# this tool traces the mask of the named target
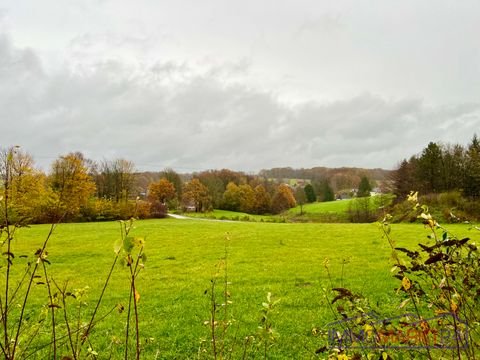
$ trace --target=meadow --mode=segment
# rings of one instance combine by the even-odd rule
[[[349,222],[347,213],[351,200],[340,200],[342,201],[319,202],[305,204],[301,207],[297,206],[279,215],[259,215],[216,209],[210,212],[202,213],[187,212],[182,215],[194,218],[201,218],[223,220],[269,222],[284,222],[288,221],[297,222]]]
[[[300,222],[333,223],[346,223],[351,222],[348,211],[354,200],[350,199],[336,201],[308,203],[301,206],[297,206],[288,210],[281,214],[277,215],[259,215],[216,209],[212,211],[203,213],[186,212],[183,215],[194,218],[201,218],[223,220],[243,221],[278,222]],[[371,197],[369,199],[372,211],[377,211],[381,203],[379,200],[381,198]]]
[[[317,222],[348,222],[348,210],[352,200],[348,199],[349,200],[343,200],[324,202],[307,203],[301,207],[297,205],[295,208],[289,209],[288,214],[291,219],[296,221]]]
[[[230,294],[229,317],[233,322],[228,331],[228,337],[239,339],[236,351],[241,351],[242,339],[250,335],[256,336],[260,322],[262,305],[270,291],[273,298],[280,300],[270,317],[277,337],[269,350],[269,359],[315,358],[315,350],[326,344],[317,332],[337,317],[329,308],[325,289],[342,286],[369,297],[371,307],[386,316],[398,314],[399,299],[395,293],[399,283],[391,275],[391,250],[376,224],[338,224],[235,222],[219,222],[200,220],[161,219],[136,221],[132,235],[146,237],[146,265],[137,282],[139,293],[140,330],[143,349],[142,357],[146,359],[170,359],[209,358],[211,353],[209,327],[204,324],[209,321],[211,304],[208,291],[211,287],[211,280],[217,278],[217,287],[222,288],[224,267],[219,266],[227,251],[228,290]],[[93,301],[97,298],[114,257],[114,243],[120,237],[119,224],[115,222],[59,224],[48,246],[49,272],[58,283],[68,280],[68,287],[80,289],[88,286],[86,301],[90,306],[86,314],[92,311]],[[110,315],[96,327],[91,346],[99,354],[99,358],[122,358],[125,313]],[[119,265],[115,271],[100,311],[103,315],[118,303],[126,305],[129,289],[127,270]],[[31,254],[38,248],[48,232],[49,225],[38,225],[21,229],[17,236],[14,252],[18,254]],[[426,240],[428,232],[421,224],[394,224],[391,229],[398,246],[411,247]],[[46,304],[48,299],[45,290],[37,285],[29,306]],[[248,349],[249,358],[262,358],[256,339]],[[469,232],[465,226],[451,225],[451,229],[459,236]],[[16,259],[17,269],[21,269],[21,259]],[[328,258],[330,278],[325,267]]]

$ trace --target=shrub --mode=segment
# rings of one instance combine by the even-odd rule
[[[402,299],[401,308],[409,309],[415,314],[419,320],[437,317],[442,314],[450,315],[437,320],[442,321],[440,330],[450,330],[455,335],[452,339],[452,345],[449,349],[443,346],[440,353],[447,353],[448,357],[473,359],[480,349],[477,326],[480,322],[480,254],[475,243],[471,242],[469,238],[457,238],[440,225],[430,212],[428,206],[419,204],[417,194],[411,194],[407,201],[413,205],[413,209],[426,227],[430,229],[429,244],[420,243],[418,249],[409,249],[397,247],[390,233],[389,216],[381,222],[381,228],[393,251],[395,277],[399,279]],[[432,354],[428,347],[424,346],[428,359],[438,358],[440,354]],[[425,334],[424,342],[428,340]],[[436,345],[446,345],[441,343]]]
[[[349,220],[354,223],[363,223],[374,222],[377,218],[377,212],[369,198],[371,197],[363,197],[357,198],[352,200],[349,204],[348,211],[347,209]]]
[[[139,219],[145,219],[150,218],[152,217],[151,210],[151,203],[147,201],[141,200],[137,200],[136,207],[136,217]]]
[[[159,201],[153,201],[152,203],[151,201],[150,213],[151,217],[156,218],[165,218],[167,215],[167,207]]]

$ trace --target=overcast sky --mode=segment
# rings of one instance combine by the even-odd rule
[[[224,167],[247,171],[282,166],[302,167],[325,166],[335,167],[344,166],[394,168],[400,160],[418,152],[430,141],[467,144],[475,132],[480,133],[480,0],[394,0],[308,1],[257,0],[151,1],[87,0],[83,1],[45,0],[40,1],[0,0],[0,146],[19,145],[34,156],[36,163],[46,171],[56,157],[71,151],[80,151],[94,160],[124,158],[134,161],[138,170],[160,170],[168,166],[182,172]]]

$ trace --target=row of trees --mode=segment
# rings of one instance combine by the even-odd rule
[[[70,154],[58,159],[53,163],[51,172],[48,176],[34,167],[33,160],[31,156],[23,152],[17,147],[13,147],[0,152],[1,163],[0,168],[0,174],[2,181],[2,196],[9,205],[6,211],[10,212],[10,217],[20,221],[28,219],[38,222],[46,222],[58,220],[60,217],[67,218],[74,216],[86,205],[86,201],[94,194],[96,186],[92,178],[88,173],[86,162],[81,154]]]
[[[185,179],[170,168],[160,173],[159,180],[150,183],[146,192],[137,187],[134,163],[124,159],[119,159],[97,163],[86,158],[80,153],[70,153],[60,157],[53,162],[48,173],[38,170],[35,166],[32,157],[18,147],[0,150],[0,175],[2,182],[0,195],[9,200],[9,211],[11,216],[37,223],[64,220],[108,220],[131,217],[135,214],[140,217],[159,217],[165,215],[167,205],[174,208],[182,207],[202,211],[218,208],[262,214],[267,213],[278,213],[297,205],[292,189],[286,185],[266,180],[259,177],[229,170],[207,171],[193,175]],[[306,189],[310,202],[316,199],[313,188],[309,185]]]
[[[457,190],[465,196],[469,198],[476,199],[480,197],[480,142],[475,134],[471,141],[466,147],[458,144],[453,145],[430,142],[419,155],[412,156],[409,160],[405,159],[401,162],[398,168],[393,174],[394,186],[394,192],[400,199],[404,199],[411,190],[417,190],[424,194],[439,193]]]
[[[217,208],[234,211],[238,211],[255,214],[279,213],[297,205],[291,188],[285,184],[278,184],[272,188],[273,194],[267,191],[267,188],[260,183],[253,188],[250,184],[237,184],[232,181],[228,183],[221,197],[216,199],[215,193],[210,190],[208,184],[204,184],[197,176],[183,185],[181,195],[178,194],[174,184],[167,179],[162,177],[158,182],[154,182],[149,186],[148,197],[151,203],[158,204],[165,204],[172,208],[178,206],[179,202],[184,209],[189,209],[199,212],[207,211],[213,209],[216,200]]]
[[[164,217],[168,206],[172,209],[182,208],[202,212],[215,208],[257,214],[277,214],[297,205],[318,201],[330,201],[335,199],[335,194],[327,178],[307,182],[305,186],[296,185],[292,187],[279,180],[224,169],[220,170],[210,170],[188,175],[181,175],[170,169],[157,173],[136,173],[134,163],[124,159],[106,160],[99,163],[92,161],[79,152],[67,154],[56,159],[52,164],[49,173],[44,173],[35,167],[32,157],[17,147],[1,150],[1,163],[0,174],[3,186],[1,190],[4,196],[9,197],[12,213],[34,222],[48,222],[60,219],[81,221],[100,220],[110,220],[130,217],[134,214],[140,217]]]
[[[183,188],[173,184],[176,192],[168,191],[172,187],[164,180],[171,180],[162,174],[160,180],[149,185],[148,194],[154,197],[156,201],[165,202],[171,207],[176,207],[180,204],[183,208],[191,208],[197,211],[205,211],[213,208],[234,211],[238,211],[255,214],[279,213],[299,204],[317,201],[316,189],[311,183],[304,186],[291,187],[281,182],[259,176],[251,175],[226,169],[220,170],[210,170],[193,174]],[[333,191],[327,181],[323,181],[324,187],[327,194],[325,200],[334,200]],[[201,201],[196,201],[192,194],[202,193]],[[171,195],[168,197],[153,194],[162,194],[167,192]],[[181,194],[178,189],[183,189]]]

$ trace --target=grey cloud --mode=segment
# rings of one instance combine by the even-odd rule
[[[208,71],[197,72],[191,64],[167,61],[143,68],[134,67],[118,60],[101,61],[80,67],[63,67],[53,72],[46,72],[34,50],[16,48],[7,36],[0,36],[0,116],[2,127],[0,142],[2,146],[19,144],[32,153],[44,170],[54,158],[63,153],[78,150],[95,159],[123,157],[133,160],[141,170],[157,170],[171,165],[181,171],[225,167],[242,170],[254,170],[276,166],[308,167],[313,166],[356,166],[392,168],[401,159],[419,151],[428,141],[467,142],[480,123],[480,103],[471,103],[432,107],[417,98],[386,99],[380,96],[368,94],[331,102],[312,101],[287,104],[275,93],[252,88],[232,79],[231,63]],[[247,72],[249,68],[240,64],[238,71]]]

